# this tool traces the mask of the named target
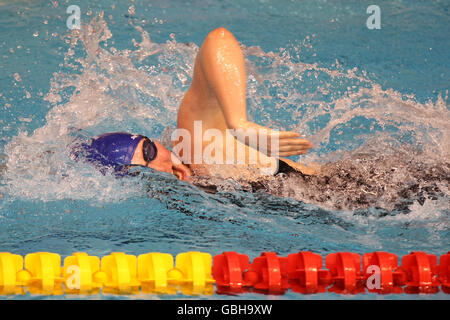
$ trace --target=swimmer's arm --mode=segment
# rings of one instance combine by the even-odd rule
[[[279,156],[288,156],[304,154],[313,146],[310,142],[305,139],[300,139],[299,133],[288,131],[276,131],[249,121],[247,120],[246,109],[246,75],[244,58],[238,42],[230,32],[224,28],[218,28],[210,33],[206,38],[203,44],[200,52],[201,64],[209,85],[218,100],[227,125],[229,129],[246,131],[253,130],[267,134],[268,147],[263,150],[256,148],[260,151],[269,155],[274,155],[270,143],[272,135],[279,138]],[[241,140],[242,142],[248,145],[248,141]]]
[[[210,88],[215,95],[220,104],[228,128],[234,128],[239,127],[242,123],[247,122],[246,107],[246,78],[244,57],[237,41],[231,33],[224,28],[218,28],[208,34],[200,50],[201,65]]]

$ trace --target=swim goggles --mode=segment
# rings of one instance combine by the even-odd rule
[[[148,166],[148,164],[156,158],[157,154],[157,148],[154,142],[152,141],[148,138],[143,138],[145,139],[143,145],[143,157],[145,162],[146,160],[146,166]]]

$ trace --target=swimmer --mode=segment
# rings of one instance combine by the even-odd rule
[[[261,132],[267,136],[267,141],[271,141],[271,137],[275,136],[278,141],[278,153],[274,154],[270,145],[264,150],[257,150],[258,168],[263,167],[272,162],[267,157],[275,156],[279,165],[272,170],[271,174],[276,174],[283,170],[293,170],[300,171],[304,174],[313,174],[314,170],[292,160],[278,157],[292,156],[305,154],[313,146],[308,140],[300,138],[299,133],[287,131],[275,131],[247,120],[246,105],[246,74],[244,58],[240,45],[231,32],[224,28],[218,28],[209,33],[202,45],[196,57],[192,82],[182,101],[178,114],[178,129],[187,129],[196,140],[194,121],[201,121],[203,131],[210,129],[220,130],[223,136],[230,135],[230,130],[246,132],[246,131]],[[232,171],[233,177],[240,175],[246,170],[245,165],[228,165],[212,166],[203,164],[191,164],[190,168],[195,172],[205,173],[211,175],[219,168],[226,166]],[[239,140],[238,136],[231,139],[223,139],[223,153],[224,158],[222,163],[226,163],[226,150],[230,149],[236,151],[244,148],[248,161],[251,148],[246,140]],[[196,148],[191,140],[191,159],[195,158]],[[202,140],[203,152],[210,142]],[[228,145],[231,140],[232,146]]]
[[[80,156],[77,151],[85,152],[85,158],[92,163],[97,164],[101,167],[113,167],[117,174],[126,172],[129,166],[139,166],[148,167],[158,171],[170,173],[174,175],[181,180],[185,180],[191,173],[190,169],[179,160],[172,152],[156,141],[142,135],[136,135],[129,133],[115,132],[101,135],[92,139],[90,145],[84,144],[80,145],[82,150],[71,150],[76,159]]]
[[[257,168],[267,168],[266,172],[274,175],[282,172],[297,171],[307,175],[314,174],[315,169],[282,157],[306,154],[313,146],[308,140],[301,138],[298,133],[289,131],[278,131],[270,129],[247,120],[246,105],[246,74],[244,57],[238,42],[230,31],[224,28],[218,28],[208,34],[196,57],[192,82],[181,103],[177,118],[177,127],[190,133],[195,138],[191,140],[190,155],[182,154],[176,155],[156,141],[143,136],[126,133],[108,133],[93,139],[90,148],[102,157],[103,164],[124,166],[133,165],[149,167],[159,171],[171,173],[182,180],[187,180],[190,175],[215,175],[225,167],[227,172],[232,178],[245,177],[250,165],[248,161],[250,152],[257,152]],[[188,156],[193,160],[198,152],[204,152],[209,143],[203,140],[203,133],[209,129],[218,130],[225,138],[240,130],[244,133],[249,132],[260,132],[266,136],[268,142],[278,140],[277,149],[269,143],[264,149],[257,146],[250,145],[249,141],[241,136],[231,136],[231,139],[222,139],[222,144],[216,152],[231,149],[237,154],[237,150],[245,150],[245,164],[226,164],[225,152],[221,152],[224,156],[223,165],[210,165],[203,163],[182,163],[179,159]],[[203,131],[197,136],[194,128],[197,121],[201,122]],[[195,143],[200,143],[201,149],[193,147]],[[173,144],[180,143],[181,139]]]

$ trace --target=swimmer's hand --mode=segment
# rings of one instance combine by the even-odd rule
[[[147,166],[158,171],[174,174],[178,179],[183,180],[187,180],[188,177],[192,175],[192,173],[189,167],[183,164],[179,157],[161,144],[158,141],[154,140],[155,145],[158,151],[156,156],[153,160],[149,162]],[[142,154],[138,154],[137,157],[135,153],[136,160],[132,163],[145,166],[146,162],[143,158]],[[136,151],[137,154],[140,150],[138,147]]]
[[[302,139],[300,134],[290,131],[276,131],[249,121],[240,121],[237,125],[233,125],[231,129],[234,129],[236,139],[257,150],[269,156],[277,157],[281,156],[283,157],[306,154],[309,149],[313,147],[312,143],[305,139]],[[247,137],[253,134],[257,134],[258,138],[256,141],[261,141],[261,137],[267,141],[267,145],[258,142],[257,145],[251,145]],[[278,141],[278,146],[277,148],[276,141]],[[273,145],[272,142],[276,142]]]
[[[285,162],[294,169],[300,172],[305,175],[313,175],[319,172],[320,170],[320,165],[316,163],[315,164],[311,164],[308,166],[305,165],[297,162],[295,162],[289,159],[283,158],[279,158]]]
[[[172,152],[171,156],[172,162],[172,173],[179,179],[185,181],[189,180],[188,179],[192,174],[192,172],[189,167],[182,163],[182,161]]]
[[[173,174],[179,179],[185,181],[189,180],[188,179],[192,174],[189,168],[188,169],[185,165],[179,166],[174,165],[172,168],[173,170]]]

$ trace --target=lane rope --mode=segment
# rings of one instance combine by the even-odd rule
[[[59,295],[68,294],[137,294],[141,293],[198,295],[254,293],[282,295],[289,290],[303,294],[314,294],[328,292],[343,294],[375,293],[386,294],[406,293],[411,294],[425,293],[432,294],[441,290],[446,294],[450,293],[450,252],[440,256],[439,263],[436,255],[416,251],[402,257],[400,266],[396,254],[379,251],[361,255],[350,252],[340,252],[328,254],[325,258],[325,266],[321,255],[306,250],[291,254],[286,257],[279,256],[274,252],[264,252],[250,262],[249,256],[232,251],[213,256],[203,252],[190,251],[178,254],[175,260],[171,254],[166,253],[152,252],[135,256],[120,252],[114,252],[101,258],[82,252],[78,252],[65,258],[61,268],[61,255],[49,252],[39,252],[27,254],[24,258],[20,255],[0,251],[0,295],[23,294]]]

